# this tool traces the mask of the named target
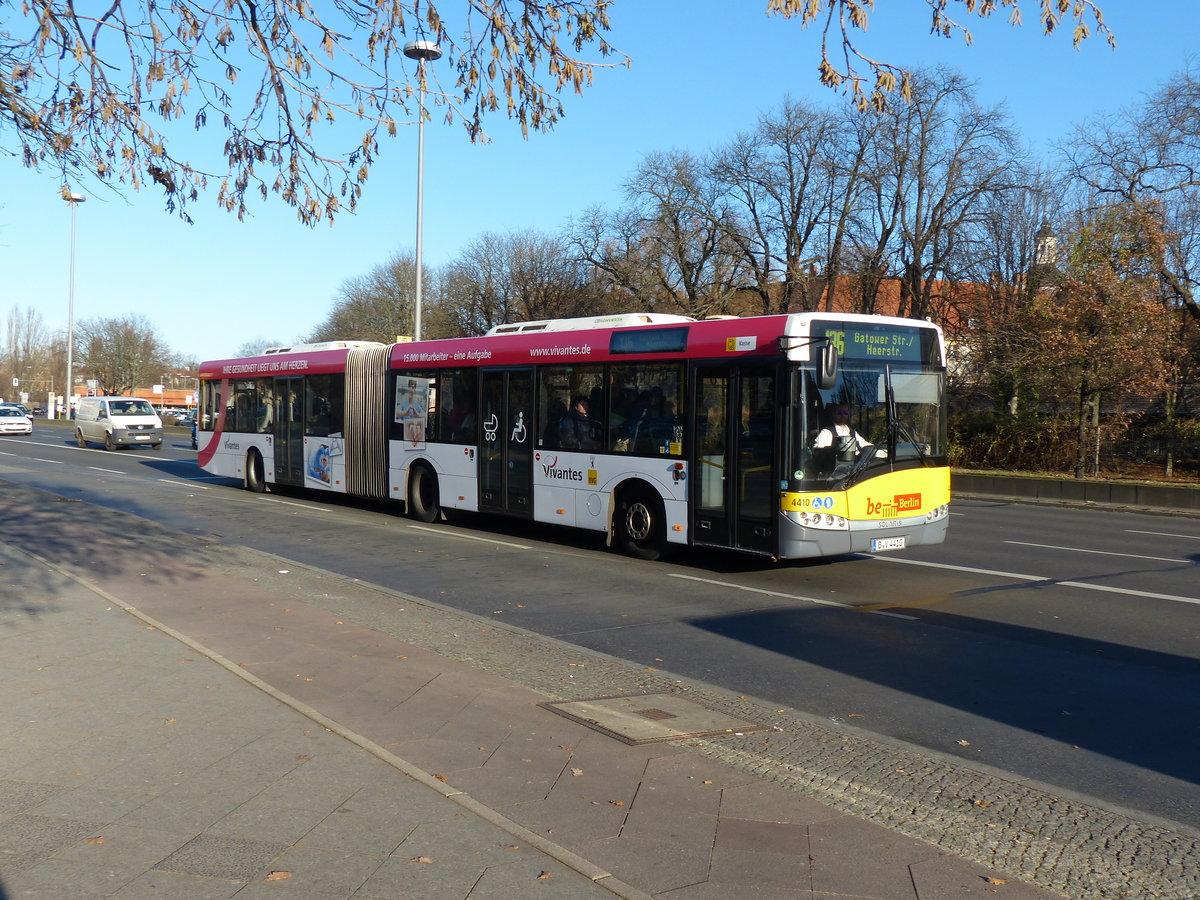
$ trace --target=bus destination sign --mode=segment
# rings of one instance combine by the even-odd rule
[[[890,324],[877,324],[840,321],[814,323],[812,331],[813,337],[827,336],[843,358],[849,360],[869,360],[887,362],[903,362],[922,363],[930,358],[930,348],[923,346],[923,336],[931,333],[926,329],[912,328]]]

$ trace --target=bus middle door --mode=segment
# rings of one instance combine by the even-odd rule
[[[489,511],[524,517],[532,517],[533,389],[533,372],[527,369],[509,370],[483,370],[481,374],[482,404],[481,408],[482,442],[481,446],[479,507],[481,511]]]

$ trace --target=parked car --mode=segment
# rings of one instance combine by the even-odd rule
[[[15,406],[8,405],[0,407],[0,434],[31,435],[33,430],[32,419]]]

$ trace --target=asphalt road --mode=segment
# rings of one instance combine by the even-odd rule
[[[196,469],[187,434],[171,434],[160,452],[79,450],[61,428],[39,425],[32,439],[0,438],[0,477],[139,515],[204,538],[246,546],[325,568],[761,700],[1094,798],[1097,802],[1200,829],[1200,519],[1128,511],[1069,508],[957,499],[947,544],[884,557],[852,556],[817,562],[773,564],[756,558],[687,551],[666,562],[646,563],[613,554],[598,536],[501,519],[466,516],[452,524],[428,526],[403,518],[395,508],[298,493],[252,495]]]

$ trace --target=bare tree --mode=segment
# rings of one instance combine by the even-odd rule
[[[627,291],[641,309],[675,312],[698,317],[729,312],[729,305],[751,276],[732,236],[741,226],[721,185],[712,176],[710,167],[695,156],[683,151],[648,154],[626,184],[627,206],[613,214],[594,210],[581,222],[573,224],[571,242],[583,261],[605,276],[611,289]]]
[[[10,310],[6,323],[5,342],[0,351],[0,384],[6,392],[16,379],[20,390],[37,390],[49,393],[53,384],[52,357],[50,341],[40,313],[32,308],[15,307]]]
[[[160,341],[153,328],[143,317],[134,315],[122,318],[92,319],[78,323],[75,329],[78,346],[77,355],[80,369],[99,382],[101,393],[118,395],[128,393],[136,387],[156,382],[159,374],[169,367],[170,352]]]
[[[942,315],[946,301],[938,282],[952,277],[959,246],[985,211],[984,199],[994,193],[1023,188],[1016,139],[1002,110],[981,108],[974,100],[974,85],[956,72],[942,68],[913,75],[912,101],[903,106],[862,114],[876,123],[877,161],[874,171],[878,221],[884,233],[896,235],[894,247],[900,280],[899,314],[920,318]]]
[[[333,308],[326,320],[308,336],[311,341],[336,340],[368,340],[391,344],[401,335],[411,335],[413,330],[415,287],[415,254],[411,251],[397,252],[386,264],[377,266],[365,275],[350,278],[343,282]],[[430,304],[437,302],[439,280],[438,272],[426,272],[422,290],[427,290]]]
[[[1058,283],[1056,223],[1062,223],[1060,182],[1053,171],[1035,168],[1026,171],[1021,180],[1025,189],[989,193],[981,199],[978,215],[959,243],[953,270],[961,274],[961,280],[949,294],[949,312],[944,321],[956,360],[950,376],[958,381],[958,395],[982,391],[990,400],[989,405],[1010,421],[1018,417],[1026,370],[1037,367],[1043,335],[1028,328],[1028,313],[1034,297]]]
[[[614,211],[592,206],[566,226],[566,239],[573,255],[583,264],[590,267],[592,280],[598,282],[604,295],[606,312],[631,311],[654,311],[668,302],[662,295],[658,281],[654,279],[647,258],[647,248],[644,238],[644,222],[639,212],[632,207],[626,206]]]
[[[828,225],[838,215],[837,166],[843,137],[836,114],[788,100],[779,110],[761,117],[754,131],[740,135],[717,153],[713,165],[714,178],[727,192],[738,210],[741,227],[729,230],[728,238],[739,253],[764,314],[817,308],[825,282],[824,277],[830,255]]]
[[[261,355],[267,348],[286,346],[287,342],[277,340],[273,340],[259,336],[248,341],[243,342],[235,352],[234,356],[239,358],[244,357],[249,357]]]
[[[447,269],[443,308],[461,334],[480,334],[497,324],[597,314],[599,298],[595,287],[564,239],[531,230],[504,234],[486,233],[474,240]]]

